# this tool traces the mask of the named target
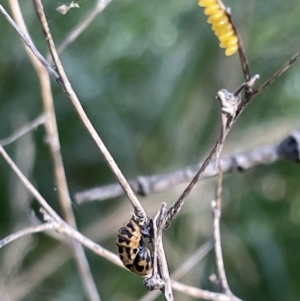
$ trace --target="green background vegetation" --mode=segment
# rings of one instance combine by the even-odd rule
[[[213,95],[222,87],[233,91],[243,80],[238,55],[226,58],[195,0],[113,0],[80,37],[62,53],[61,58],[70,80],[92,122],[127,178],[166,172],[198,162],[207,154],[216,139],[220,125],[219,106]],[[225,176],[223,211],[221,230],[225,265],[231,290],[244,301],[295,301],[300,299],[300,171],[298,165],[283,160],[270,166],[262,166],[241,174],[233,174]],[[0,278],[4,285],[1,289],[5,293],[25,287],[28,291],[20,295],[19,301],[77,301],[86,300],[74,263],[67,248],[42,233],[14,243],[0,250]],[[262,83],[300,48],[300,0],[225,1],[232,9],[234,20],[243,40],[252,74],[260,73]],[[299,129],[300,96],[300,65],[297,63],[278,80],[252,101],[234,127],[226,143],[224,153],[228,154],[278,142],[293,130]],[[18,36],[1,15],[0,20],[0,137],[5,138],[22,125],[38,116],[43,111],[37,77]],[[98,150],[84,128],[67,98],[57,84],[52,83],[63,157],[71,194],[96,186],[107,184],[115,181]],[[210,203],[214,196],[215,180],[204,180],[196,187],[176,220],[165,234],[166,250],[171,272],[212,236]],[[27,170],[30,179],[54,209],[60,212],[45,131],[42,127],[5,148],[23,170]],[[79,229],[105,247],[115,252],[115,238],[118,228],[131,216],[132,208],[124,197],[104,202],[96,202],[74,207]],[[38,212],[38,205],[21,186],[4,161],[0,160],[0,238],[30,224],[28,217],[31,208]],[[117,267],[87,250],[87,256],[101,296],[102,300],[136,300],[146,293],[141,278]],[[54,1],[43,1],[54,39],[58,44],[92,7],[95,1],[80,1],[80,9],[74,9],[64,16],[58,14],[55,9],[59,4]],[[205,289],[215,290],[208,277],[216,272],[214,256],[211,252],[207,257],[195,266],[181,281]],[[31,36],[38,49],[46,55],[47,47],[31,1],[21,1],[22,10]],[[170,205],[180,194],[186,185],[181,185],[171,190],[143,199],[146,209],[153,215],[163,200]],[[194,299],[175,292],[175,300],[190,300]]]

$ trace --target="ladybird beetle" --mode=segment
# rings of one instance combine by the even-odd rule
[[[142,276],[149,276],[152,271],[152,255],[149,249],[145,245],[143,238],[143,235],[148,237],[149,233],[149,229],[143,225],[140,226],[138,222],[135,219],[135,214],[129,222],[124,224],[119,230],[116,242],[118,249],[119,256],[124,266],[133,272]]]

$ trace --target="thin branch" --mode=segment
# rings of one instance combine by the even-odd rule
[[[163,231],[165,227],[165,223],[167,219],[167,215],[166,204],[162,202],[162,206],[156,215],[153,221],[153,242],[152,240],[153,248],[153,271],[151,277],[145,279],[144,283],[149,290],[156,290],[160,289],[164,295],[165,301],[173,301],[174,299],[172,290],[171,286],[171,282],[169,273],[162,240]]]
[[[243,172],[258,166],[269,164],[285,159],[295,161],[297,161],[297,153],[300,148],[299,133],[296,131],[285,138],[278,144],[261,147],[248,151],[220,158],[220,163],[222,166],[224,173]],[[183,168],[166,174],[145,176],[139,176],[135,179],[130,180],[129,182],[134,191],[141,196],[147,196],[151,194],[167,190],[177,185],[190,181],[203,164],[202,162],[192,166]],[[90,201],[98,200],[100,201],[116,197],[122,195],[123,191],[118,184],[111,184],[86,190],[75,194],[75,199],[78,204]],[[207,167],[201,178],[209,178],[218,175],[218,169],[216,169],[216,160],[212,160]]]
[[[170,207],[168,211],[168,215],[170,216],[170,220],[166,227],[168,227],[174,218],[179,212],[186,199],[204,172],[214,156],[217,152],[218,150],[219,142],[217,141],[213,147],[209,154],[202,164],[200,168],[197,172],[196,174],[183,192],[180,196]]]
[[[217,293],[205,290],[200,289],[198,288],[183,284],[179,282],[172,280],[172,288],[177,291],[183,293],[192,297],[205,300],[220,301],[241,301],[241,300],[235,297],[230,297],[224,294]]]
[[[47,116],[45,124],[46,134],[47,132],[48,143],[53,161],[55,180],[58,190],[59,199],[65,219],[70,224],[76,229],[76,221],[72,210],[71,201],[69,193],[60,150],[60,145],[53,101],[50,78],[46,70],[36,56],[26,47],[24,47],[37,73],[40,85],[40,89],[43,102],[45,115]],[[101,301],[87,261],[82,245],[72,240],[70,246],[72,249],[78,269],[86,294],[91,301]],[[31,41],[20,7],[18,0],[9,0],[10,6],[15,19],[21,29]]]
[[[250,78],[251,77],[250,72],[248,61],[246,56],[244,47],[240,36],[238,32],[236,31],[238,37],[239,45],[238,51],[242,68],[245,80],[246,81],[248,81]]]
[[[169,272],[166,258],[162,240],[163,232],[165,228],[165,224],[167,219],[167,214],[166,205],[167,204],[163,203],[162,204],[159,217],[157,221],[157,235],[156,240],[158,263],[158,267],[160,275],[165,284],[164,288],[162,289],[166,301],[173,301],[174,299],[172,290],[171,286],[171,282]]]
[[[112,0],[98,0],[95,5],[82,21],[75,27],[72,30],[66,37],[57,47],[57,52],[60,53],[66,49],[66,47],[76,40],[81,33],[87,28],[96,17],[99,14],[103,11]]]
[[[55,222],[57,226],[56,230],[67,235],[69,237],[76,240],[90,249],[95,253],[103,257],[117,265],[125,268],[117,255],[105,249],[91,240],[86,237],[73,228],[61,219],[54,210],[50,207],[46,201],[37,190],[29,181],[23,174],[15,164],[0,144],[0,153],[18,177],[25,186],[33,195],[41,205],[47,215],[47,221]]]
[[[64,234],[65,234],[69,237],[79,242],[95,253],[106,259],[116,265],[125,269],[126,269],[122,263],[119,257],[114,253],[102,247],[93,241],[74,229],[70,226],[68,224],[64,223],[65,224],[60,224],[60,228],[57,230]]]
[[[46,215],[47,222],[44,224],[36,226],[26,228],[10,235],[0,241],[0,248],[5,245],[25,235],[38,232],[49,230],[55,230],[79,242],[84,245],[95,253],[97,254],[118,266],[125,268],[117,255],[102,247],[86,237],[70,226],[62,220],[58,221],[54,220],[45,210],[44,216]]]
[[[230,92],[224,89],[218,91],[216,96],[219,101],[221,110],[222,124],[218,139],[207,157],[204,161],[199,170],[191,181],[187,187],[177,200],[172,204],[168,210],[168,220],[166,223],[166,228],[170,226],[170,224],[179,212],[186,199],[192,190],[195,185],[203,174],[209,164],[214,156],[216,156],[216,162],[218,166],[219,157],[223,147],[225,139],[239,115],[242,111],[244,107],[241,107],[242,102],[240,93],[241,93],[243,89],[247,90],[251,88],[254,84],[256,80],[259,76],[255,74],[248,82],[244,83],[234,92]]]
[[[97,254],[118,266],[125,268],[121,261],[117,255],[107,250],[94,242],[73,228],[61,219],[56,213],[48,204],[46,201],[37,190],[29,181],[18,168],[6,152],[0,144],[0,153],[18,177],[28,190],[32,193],[42,206],[44,210],[44,216],[46,216],[45,221],[55,224],[55,230],[66,235],[71,238],[79,242]]]
[[[31,234],[45,231],[55,229],[57,226],[57,222],[53,221],[36,226],[33,226],[25,228],[10,235],[0,240],[0,249],[9,243],[10,243],[22,237],[23,236]]]
[[[231,12],[231,8],[227,8],[226,11],[226,13],[229,19],[233,29],[238,39],[238,51],[240,59],[243,72],[244,76],[246,82],[250,80],[251,77],[250,72],[248,61],[246,56],[245,51],[241,37],[238,31],[232,16]],[[222,1],[221,0],[217,0],[222,3],[223,7],[226,7]]]
[[[212,201],[213,224],[214,234],[214,241],[215,251],[216,263],[219,277],[219,281],[224,294],[230,298],[230,300],[239,300],[231,291],[229,287],[224,266],[223,256],[222,252],[221,241],[220,226],[221,210],[222,196],[221,198],[222,190],[222,181],[223,175],[221,166],[219,166],[219,174],[218,181],[216,189],[216,199]]]
[[[56,232],[51,233],[52,231],[46,233],[51,235],[55,239],[59,239],[66,244],[60,244],[50,249],[52,250],[47,250],[35,261],[29,266],[23,270],[13,279],[8,283],[7,290],[10,294],[10,298],[6,301],[22,301],[33,289],[37,287],[69,261],[73,259],[72,253],[66,247],[71,238],[67,240],[67,237],[63,236]],[[108,239],[115,235],[116,229],[120,227],[120,220],[126,220],[128,217],[128,204],[122,202],[111,215],[105,215],[103,218],[92,221],[87,227],[82,228],[81,233],[96,242]],[[156,205],[150,197],[149,199],[144,202],[147,212],[150,216],[154,216],[157,211]],[[36,224],[33,218],[29,219],[34,225]],[[99,229],[105,229],[105,231],[99,231]],[[57,234],[54,237],[53,234]]]
[[[49,46],[51,49],[51,53],[53,56],[53,61],[55,62],[56,66],[60,72],[60,75],[52,69],[48,62],[44,59],[30,40],[24,35],[16,24],[5,10],[1,4],[0,6],[0,11],[4,14],[8,21],[14,28],[29,48],[30,48],[47,70],[61,86],[66,94],[69,98],[74,106],[81,120],[85,126],[98,147],[101,151],[106,161],[110,168],[113,172],[122,188],[125,192],[136,212],[139,212],[143,216],[147,216],[142,206],[131,188],[112,157],[94,128],[82,107],[78,98],[66,76],[61,64],[54,46],[52,38],[50,34],[46,19],[44,17],[42,23],[45,27],[47,38],[45,39],[49,42]],[[38,4],[39,6],[39,11],[42,17],[43,13],[42,6]]]
[[[272,76],[256,89],[253,92],[251,96],[252,97],[259,94],[261,92],[267,87],[273,83],[277,78],[283,74],[286,70],[290,68],[292,64],[298,60],[300,56],[300,51],[299,51],[280,67]]]
[[[78,232],[66,224],[67,223],[62,224],[58,222],[54,221],[55,222],[50,221],[46,223],[38,226],[36,226],[27,228],[17,232],[1,240],[0,241],[0,247],[24,235],[54,229],[60,232],[65,234],[83,244],[97,254],[105,258],[119,267],[124,268],[123,264],[122,264],[117,255],[101,247]],[[188,286],[172,280],[171,282],[173,289],[186,293],[188,295],[207,300],[226,301],[230,301],[234,300],[238,301],[240,299],[230,299],[225,295],[207,291]]]
[[[16,165],[1,145],[0,146],[0,153],[11,168],[24,185],[32,194],[40,204],[55,221],[60,221],[61,219],[57,213],[56,213],[42,196],[37,190],[24,175]]]
[[[39,126],[45,123],[46,119],[46,118],[45,114],[42,114],[32,121],[28,123],[19,129],[14,133],[8,137],[0,140],[0,145],[5,146],[12,143],[27,133],[34,130]]]
[[[216,199],[212,201],[211,207],[212,205],[213,218],[214,240],[215,250],[216,264],[217,266],[220,283],[223,291],[226,295],[231,296],[233,295],[229,287],[225,271],[221,244],[220,226],[221,210],[221,205],[222,197],[221,199],[222,187],[222,172],[220,169],[218,180],[218,184],[216,190]]]
[[[0,3],[0,9],[1,13],[5,16],[7,20],[13,28],[14,28],[25,43],[30,49],[38,59],[41,63],[47,70],[50,75],[57,81],[57,83],[61,85],[60,78],[58,74],[50,65],[40,53],[32,42],[30,38],[21,31],[19,27],[9,15]]]
[[[119,182],[125,192],[136,212],[137,212],[142,216],[147,217],[147,216],[142,206],[119,168],[96,131],[84,110],[66,75],[61,63],[52,38],[46,18],[44,13],[42,3],[38,0],[34,1],[36,8],[43,30],[54,63],[58,72],[60,81],[65,92],[71,101],[79,116],[81,120],[85,126],[103,155],[107,163]]]

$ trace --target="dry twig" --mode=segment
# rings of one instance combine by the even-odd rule
[[[244,90],[250,90],[259,76],[255,74],[248,82],[244,83],[233,93],[223,89],[218,92],[216,97],[217,97],[220,103],[221,112],[222,120],[222,124],[219,136],[215,144],[207,157],[204,161],[199,170],[179,198],[172,204],[168,210],[168,221],[165,223],[167,228],[180,210],[186,199],[192,190],[195,185],[203,174],[209,164],[215,155],[217,164],[221,152],[224,145],[225,139],[233,125],[244,108],[244,106],[247,104],[241,100],[241,92]]]
[[[123,267],[123,266],[118,256],[102,247],[86,237],[70,226],[60,218],[54,210],[49,206],[47,202],[37,190],[29,181],[23,174],[15,164],[6,152],[0,144],[0,153],[6,161],[17,176],[25,186],[35,197],[42,207],[46,216],[47,221],[52,223],[56,231],[65,234],[69,237],[76,240],[90,249],[95,253],[103,257],[117,265]],[[38,230],[41,225],[37,225],[39,226],[35,226]],[[30,230],[33,232],[34,232],[34,230]]]
[[[30,49],[38,59],[41,63],[47,70],[50,75],[60,84],[59,76],[57,73],[50,65],[41,54],[37,49],[29,37],[24,33],[23,32],[6,11],[0,3],[0,9],[1,13],[5,16],[7,20],[10,24],[16,31],[24,42]]]
[[[17,32],[26,44],[48,71],[51,76],[60,84],[64,91],[71,101],[80,118],[83,123],[98,147],[101,151],[108,165],[113,172],[122,188],[125,192],[135,211],[140,213],[142,215],[147,216],[142,206],[119,168],[102,141],[83,109],[81,104],[68,79],[63,69],[50,33],[46,18],[45,17],[41,3],[37,0],[37,10],[42,18],[42,23],[53,60],[59,73],[59,74],[54,70],[39,52],[29,38],[24,34],[2,6],[0,4],[0,10],[5,16],[8,21]]]
[[[26,124],[14,133],[8,137],[0,140],[0,145],[5,146],[14,142],[21,137],[27,133],[34,130],[39,126],[45,123],[46,122],[46,118],[45,114],[42,114],[32,121]]]
[[[71,200],[63,164],[63,161],[60,149],[60,143],[59,139],[52,93],[51,88],[51,84],[48,72],[33,53],[31,52],[29,48],[25,47],[25,49],[36,71],[39,80],[42,99],[44,107],[44,112],[46,117],[45,127],[47,135],[47,139],[52,159],[55,178],[60,203],[64,217],[69,224],[75,228],[76,228],[76,223],[72,208]],[[90,301],[101,301],[87,261],[82,245],[72,240],[70,246],[72,249],[81,279],[86,293]],[[30,37],[22,15],[18,0],[9,0],[11,9],[17,23],[25,34]]]
[[[234,154],[219,159],[223,169],[223,173],[243,172],[258,166],[270,164],[284,159],[293,161],[294,162],[299,162],[300,146],[300,133],[297,132],[293,132],[277,144],[268,146],[260,147],[246,152]],[[130,185],[136,193],[142,196],[147,196],[151,194],[167,190],[175,186],[192,180],[193,177],[203,163],[200,163],[193,166],[187,167],[165,174],[145,176],[139,176],[135,179],[129,180]],[[118,184],[110,184],[75,193],[75,199],[78,204],[96,200],[99,201],[105,200],[119,196],[123,194],[123,191]],[[218,169],[216,169],[216,160],[212,160],[207,167],[201,178],[207,178],[215,176],[218,174]]]
[[[212,292],[210,291],[204,290],[194,287],[172,280],[172,288],[177,291],[183,293],[192,297],[205,300],[220,301],[242,301],[239,299],[235,298],[235,299],[228,296],[224,294]]]
[[[270,85],[280,76],[288,69],[290,68],[293,63],[297,61],[300,57],[300,51],[294,55],[277,70],[273,75],[257,88],[254,90],[251,96],[253,97],[253,96],[257,95],[263,91],[264,89]]]
[[[35,233],[42,232],[49,230],[55,229],[57,226],[57,222],[53,221],[54,222],[49,222],[36,226],[32,226],[25,228],[10,235],[0,240],[0,248],[1,248],[10,243],[22,237],[23,236]]]
[[[270,84],[290,66],[294,62],[299,58],[300,53],[296,54],[292,59],[260,87],[256,90],[253,90],[253,86],[258,77],[256,76],[250,78],[250,74],[246,58],[241,43],[239,49],[246,82],[239,87],[236,92],[231,93],[226,90],[222,90],[217,93],[221,108],[222,126],[219,137],[211,151],[187,187],[182,194],[167,211],[164,203],[155,220],[155,239],[154,241],[155,263],[157,262],[157,267],[154,271],[156,276],[158,275],[162,278],[164,287],[159,287],[163,290],[166,300],[173,300],[169,275],[162,243],[162,234],[164,229],[168,227],[178,213],[189,194],[212,160],[216,155],[216,164],[218,164],[219,156],[221,152],[227,135],[238,117],[253,96],[259,93]],[[51,55],[57,71],[53,70],[37,50],[29,38],[21,32],[0,4],[0,9],[10,23],[17,31],[28,46],[51,75],[56,79],[72,102],[79,116],[104,156],[109,166],[112,170],[129,199],[136,212],[146,217],[146,213],[107,149],[98,135],[84,111],[64,71],[57,53],[46,19],[40,0],[35,0],[36,7],[50,51]],[[97,253],[120,266],[120,260],[116,259],[115,255],[109,252],[85,237],[62,220],[60,218],[16,166],[0,144],[0,152],[11,167],[24,184],[33,194],[41,204],[46,211],[45,215],[50,223],[57,225],[56,230],[69,236],[90,248]],[[239,300],[231,294],[227,283],[224,268],[221,264],[218,264],[219,270],[219,275],[226,295],[214,295],[214,300]],[[220,247],[220,234],[219,230],[220,208],[220,193],[216,203],[214,203],[214,208],[219,209],[214,211],[215,245]],[[223,262],[221,248],[216,253],[217,259]],[[28,233],[38,231],[37,228],[35,230],[31,229]],[[192,289],[187,287],[183,289],[192,291]],[[243,99],[240,92],[244,92],[244,97]]]
[[[68,97],[71,101],[75,109],[78,114],[80,119],[83,123],[98,147],[103,155],[108,165],[113,172],[122,188],[123,188],[135,211],[135,212],[139,212],[140,215],[146,217],[146,214],[143,208],[127,181],[123,174],[119,168],[98,134],[92,124],[85,112],[77,96],[70,83],[62,65],[59,57],[46,19],[41,1],[36,0],[34,1],[36,8],[50,52],[57,71],[59,75],[59,80],[62,85],[63,89]]]
[[[233,300],[240,300],[234,296],[229,287],[225,271],[222,251],[221,242],[220,226],[221,210],[221,205],[222,197],[221,199],[222,187],[222,171],[220,165],[218,181],[216,191],[216,199],[212,201],[213,222],[214,236],[215,255],[216,259],[216,263],[218,271],[220,285],[223,293]]]
[[[165,223],[167,218],[166,212],[166,204],[162,202],[162,205],[159,211],[156,215],[153,221],[153,267],[153,271],[151,277],[145,279],[144,283],[149,290],[156,290],[160,289],[164,295],[165,301],[173,301],[174,299],[171,287],[171,282],[164,250],[162,241],[163,231],[165,227]]]

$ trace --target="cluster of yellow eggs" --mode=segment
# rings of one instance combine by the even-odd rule
[[[218,38],[220,42],[220,47],[225,49],[225,55],[230,56],[236,53],[238,49],[238,38],[235,32],[228,16],[224,8],[222,8],[218,0],[199,0],[198,5],[205,8],[204,14],[208,16],[207,24],[208,23],[212,25],[212,29]]]

